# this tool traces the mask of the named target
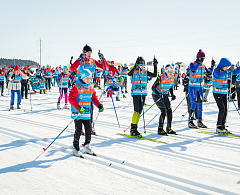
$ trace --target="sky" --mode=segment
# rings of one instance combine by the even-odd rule
[[[85,44],[91,45],[93,52],[92,57],[98,61],[98,51],[100,50],[106,59],[122,63],[134,63],[138,56],[143,56],[146,61],[152,61],[155,55],[160,65],[178,62],[184,62],[187,64],[194,60],[199,49],[202,49],[206,55],[205,64],[210,66],[212,56],[218,63],[221,58],[226,57],[230,59],[235,65],[240,58],[240,0],[203,0],[199,1],[185,0],[150,0],[146,1],[140,0],[90,0],[86,1],[78,0],[43,0],[39,1],[21,0],[11,0],[5,1],[1,0],[0,15],[0,24],[1,28],[0,35],[0,58],[33,60],[40,63],[40,38],[41,40],[41,65],[45,65],[49,64],[52,66],[65,65],[69,64],[70,57],[73,56],[74,60],[78,58]]]

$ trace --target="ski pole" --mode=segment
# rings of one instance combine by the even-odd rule
[[[68,127],[77,117],[78,115],[78,113],[72,121],[71,119],[71,121],[62,131],[53,141],[49,144],[47,148],[43,148],[44,152],[54,143],[57,138],[58,140],[58,138]]]
[[[31,110],[32,112],[32,108],[31,95],[31,90],[30,93],[30,100]]]
[[[145,127],[149,125],[151,121],[153,121],[158,115],[159,113],[160,115],[161,110],[148,122],[145,126]]]
[[[116,110],[112,96],[112,95],[111,93],[111,97],[113,105],[115,112],[115,113],[117,120],[119,128],[120,128],[120,125],[118,119]]]
[[[183,101],[189,94],[189,92],[177,106],[173,112],[172,112],[173,114],[180,105]]]
[[[233,102],[233,103],[239,115],[240,115],[239,110],[238,110],[236,105],[234,101]]]
[[[143,111],[143,116],[144,128],[144,132],[146,135],[145,124],[144,111],[144,103],[142,95],[142,88],[141,79],[140,70],[140,66],[139,68],[139,74],[140,82],[141,96],[141,100],[143,108],[142,107]]]
[[[149,107],[144,113],[145,115],[158,101],[162,98],[160,97],[157,101],[152,104],[153,105]],[[127,129],[123,130],[123,132],[125,132],[132,126],[130,125]],[[140,117],[143,115],[142,113]]]

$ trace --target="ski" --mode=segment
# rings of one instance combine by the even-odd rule
[[[229,134],[225,133],[219,133],[215,132],[201,131],[196,131],[199,133],[213,134],[216,135],[227,136],[240,138],[240,135],[233,134],[227,133]]]
[[[130,136],[132,135],[118,133],[115,135],[125,136],[125,137],[138,139],[145,140],[153,142],[161,143],[166,144],[168,143],[161,141],[149,138],[144,137]]]

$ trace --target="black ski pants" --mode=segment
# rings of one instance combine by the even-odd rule
[[[139,113],[140,115],[141,113],[142,112],[145,101],[146,96],[144,95],[140,96],[142,95],[133,95],[133,99],[134,111]]]
[[[238,87],[236,87],[237,97],[238,103],[238,107],[240,107],[240,88]]]
[[[50,91],[51,87],[51,78],[46,78],[46,89],[49,89]]]
[[[160,99],[156,104],[161,111],[161,114],[159,118],[159,126],[162,126],[163,128],[164,121],[167,114],[167,127],[171,128],[172,120],[172,110],[171,105],[169,100],[168,95],[164,95],[163,98]],[[155,103],[159,98],[159,96],[155,95],[152,95],[152,97]]]
[[[3,94],[4,86],[4,81],[1,81],[0,84],[1,94]]]
[[[89,144],[91,140],[92,128],[91,121],[90,119],[88,120],[75,119],[74,121],[75,123],[75,129],[74,140],[78,141],[79,142],[80,137],[82,133],[82,125],[84,125],[85,129],[85,141],[84,145]]]
[[[217,125],[225,125],[227,113],[227,94],[223,94],[213,93],[213,96],[217,104],[219,110],[217,122]]]
[[[21,95],[23,99],[24,95],[24,90],[25,92],[25,98],[27,98],[28,94],[28,81],[26,80],[22,80],[21,83]]]

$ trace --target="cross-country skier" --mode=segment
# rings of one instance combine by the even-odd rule
[[[207,126],[202,123],[202,109],[203,89],[203,80],[205,72],[208,72],[206,73],[211,74],[211,72],[207,69],[203,63],[203,62],[205,58],[205,53],[200,49],[198,53],[197,52],[197,57],[196,61],[192,62],[190,65],[190,69],[189,82],[188,91],[191,103],[190,116],[189,114],[188,126],[191,128],[195,128],[196,126],[193,122],[193,118],[192,114],[193,114],[196,107],[197,105],[197,114],[198,112],[197,121],[197,126],[201,128],[207,128]]]
[[[1,96],[3,96],[4,86],[4,84],[5,72],[4,67],[1,71],[0,76],[0,86],[1,92]]]
[[[28,68],[26,67],[24,67],[24,69],[22,73],[21,86],[21,94],[22,100],[24,96],[24,91],[25,93],[25,99],[28,99],[28,82],[31,75],[30,74],[28,71]]]
[[[58,81],[59,79],[59,89],[60,95],[58,99],[57,105],[57,109],[60,109],[60,103],[63,96],[64,93],[65,99],[65,109],[69,108],[67,107],[68,99],[68,90],[70,82],[70,74],[68,70],[67,66],[64,66],[64,70],[60,75]]]
[[[14,109],[13,104],[14,106],[15,93],[16,91],[17,95],[17,109],[20,109],[21,101],[21,83],[20,83],[22,76],[22,74],[18,65],[17,64],[14,68],[14,72],[10,74],[10,78],[9,89],[11,89],[11,100],[10,109],[12,110]]]
[[[122,70],[121,74],[124,80],[123,83],[123,88],[125,88],[125,93],[128,93],[127,88],[127,74],[129,70],[126,63],[125,65],[124,63],[124,66]]]
[[[44,71],[44,77],[46,81],[46,90],[48,87],[50,93],[51,86],[52,72],[51,68],[48,64],[47,67]]]
[[[152,92],[153,90],[152,97],[154,101],[154,102],[158,102],[156,104],[161,111],[161,114],[159,118],[158,133],[160,135],[175,134],[177,133],[171,129],[172,123],[172,111],[171,104],[168,97],[168,93],[170,92],[173,101],[177,98],[176,97],[173,93],[174,78],[173,74],[174,70],[174,68],[172,65],[168,64],[165,68],[165,73],[163,73],[159,76],[158,76],[156,81],[155,82],[152,87]],[[164,121],[167,114],[167,122],[166,133],[163,128],[164,122]],[[161,98],[160,100],[158,99]]]
[[[231,62],[226,58],[222,58],[219,63],[213,74],[213,95],[216,102],[219,110],[217,122],[216,132],[221,133],[229,133],[229,132],[225,127],[227,112],[227,103],[228,85],[228,79],[229,75],[234,74],[239,74],[240,72],[240,67],[235,70],[234,69],[234,65],[231,66]]]
[[[92,113],[91,104],[92,100],[94,104],[99,108],[99,112],[103,112],[104,109],[102,104],[99,101],[93,86],[91,84],[92,77],[92,73],[87,69],[82,69],[80,76],[77,80],[71,91],[70,92],[69,97],[69,101],[71,105],[71,118],[75,118],[77,114],[78,115],[74,122],[75,122],[75,131],[73,143],[73,148],[72,153],[74,156],[78,156],[81,157],[82,155],[79,148],[79,140],[82,133],[82,123],[85,127],[85,133],[84,152],[88,154],[95,155],[95,154],[91,149],[90,145],[92,129],[91,118],[91,111]]]
[[[137,136],[141,137],[141,134],[138,132],[137,127],[138,129],[138,124],[144,104],[146,96],[147,96],[147,84],[148,76],[152,77],[156,77],[157,75],[157,66],[158,62],[154,57],[154,73],[152,73],[146,70],[145,65],[145,61],[143,57],[138,57],[135,64],[130,70],[127,75],[132,77],[132,83],[131,94],[133,98],[134,112],[132,118],[130,133],[131,136]]]

